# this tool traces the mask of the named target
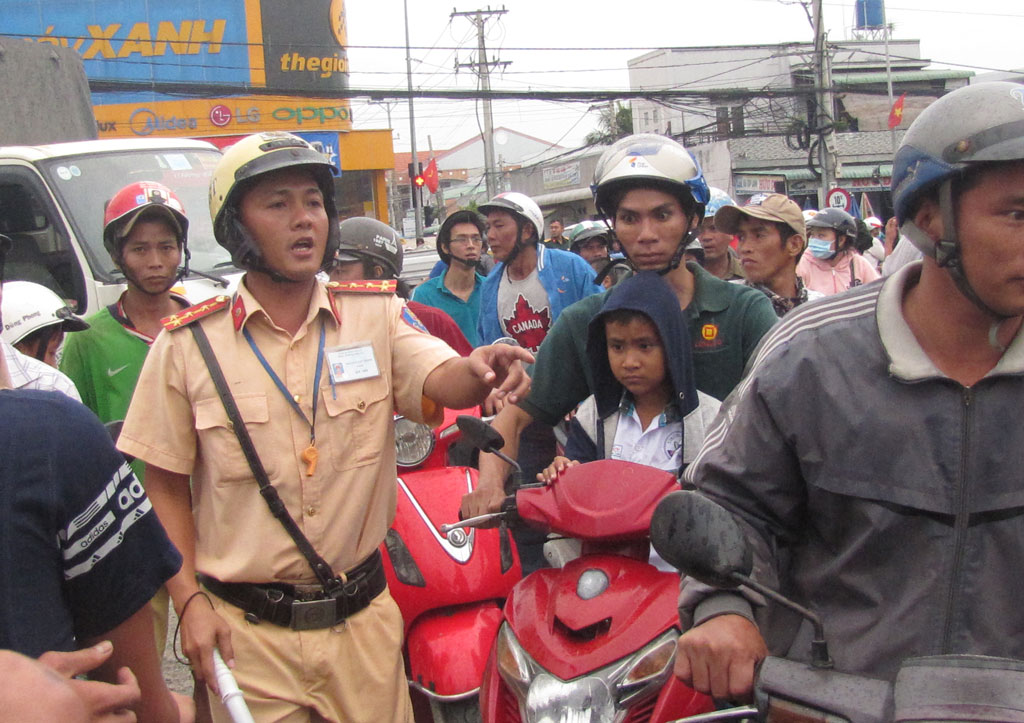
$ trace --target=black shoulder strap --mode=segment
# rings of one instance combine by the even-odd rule
[[[220,366],[200,324],[194,323],[189,326],[216,388],[240,445],[260,489],[260,493],[266,502],[273,516],[280,522],[310,565],[314,573],[327,592],[331,592],[340,587],[342,583],[335,575],[329,564],[317,553],[289,513],[275,488],[271,484],[231,393]]]

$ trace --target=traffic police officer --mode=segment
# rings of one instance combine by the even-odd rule
[[[246,273],[233,299],[219,297],[169,317],[147,359],[118,446],[147,463],[147,487],[155,509],[184,558],[183,570],[167,584],[182,624],[182,645],[198,674],[216,691],[212,654],[215,644],[230,664],[256,720],[408,721],[412,718],[401,656],[402,620],[385,586],[378,549],[395,513],[393,411],[424,422],[439,419],[441,407],[464,408],[479,403],[493,387],[512,400],[524,395],[529,383],[520,363],[533,360],[525,350],[502,345],[480,348],[464,359],[429,334],[393,292],[393,280],[326,285],[316,275],[332,263],[339,238],[332,171],[325,159],[300,138],[283,132],[249,135],[226,152],[214,173],[209,196],[216,237]],[[265,483],[276,490],[294,529],[267,508]],[[247,430],[266,475],[244,456],[237,427]],[[226,379],[223,397],[210,375],[217,365]],[[203,359],[200,336],[206,338],[216,365]],[[241,424],[233,424],[225,399],[233,400]],[[213,720],[227,720],[226,711],[215,701]]]

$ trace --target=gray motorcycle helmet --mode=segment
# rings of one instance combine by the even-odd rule
[[[893,165],[892,189],[894,206],[901,233],[923,252],[944,266],[950,254],[958,254],[950,184],[974,165],[991,162],[1024,160],[1024,87],[1016,83],[992,82],[959,88],[935,101],[911,124],[898,148]],[[913,216],[922,198],[931,193],[938,187],[944,227],[942,239],[937,243],[913,223]]]
[[[892,183],[893,202],[901,233],[926,255],[948,270],[961,292],[978,307],[998,320],[1002,316],[990,308],[977,296],[963,272],[960,261],[960,245],[956,230],[955,207],[953,200],[953,182],[978,164],[1024,160],[1024,86],[1008,82],[987,82],[960,88],[935,101],[911,124],[895,156]],[[922,198],[937,192],[943,230],[939,241],[934,240],[914,223],[913,217]]]

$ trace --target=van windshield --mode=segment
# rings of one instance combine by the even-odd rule
[[[234,272],[228,252],[215,241],[208,209],[208,189],[213,170],[220,158],[220,153],[213,149],[162,149],[158,150],[118,151],[57,158],[41,163],[42,170],[70,213],[70,221],[78,238],[82,239],[92,267],[106,281],[113,281],[120,275],[114,268],[103,245],[102,232],[105,203],[123,186],[139,181],[156,181],[168,186],[178,195],[189,219],[188,246],[191,252],[190,268],[219,275]]]

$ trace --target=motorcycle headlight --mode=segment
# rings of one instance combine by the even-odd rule
[[[620,704],[628,705],[637,699],[644,698],[654,690],[659,689],[667,682],[672,671],[678,634],[674,631],[668,631],[633,656],[617,684],[617,691]]]
[[[626,709],[660,690],[671,674],[678,631],[668,631],[634,654],[584,676],[564,681],[545,671],[523,649],[506,622],[499,632],[497,647],[497,665],[502,679],[513,690],[527,723],[611,723],[622,718]]]
[[[531,682],[540,669],[532,659],[519,644],[507,623],[503,623],[499,631],[497,642],[496,655],[497,667],[502,678],[512,689],[518,699],[524,699]]]
[[[395,417],[395,433],[396,461],[399,466],[406,467],[414,467],[426,460],[434,449],[434,436],[429,426],[401,417]]]

